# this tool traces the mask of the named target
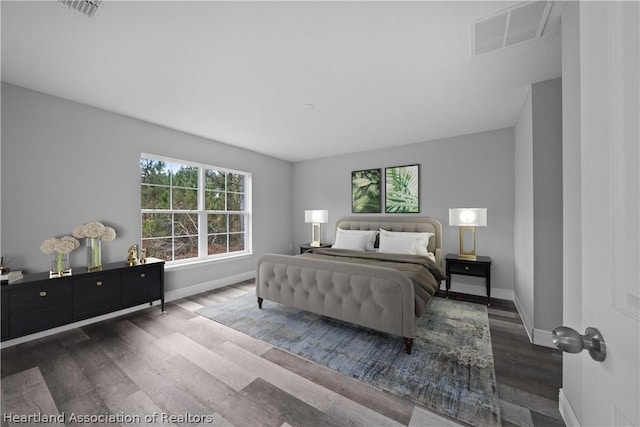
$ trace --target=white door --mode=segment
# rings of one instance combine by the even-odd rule
[[[640,102],[640,9],[638,1],[626,2],[579,2],[580,88],[581,210],[581,285],[573,295],[564,294],[565,319],[581,319],[581,324],[565,324],[584,334],[586,327],[595,327],[600,331],[606,343],[606,359],[602,362],[593,361],[586,350],[579,354],[563,354],[564,373],[560,407],[567,425],[596,426],[640,426],[640,274],[640,180],[639,176]]]

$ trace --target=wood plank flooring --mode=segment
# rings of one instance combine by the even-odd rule
[[[40,413],[47,415],[64,414],[66,425],[81,425],[85,420],[77,416],[92,416],[103,425],[155,425],[284,426],[457,426],[454,421],[429,412],[423,407],[301,358],[193,313],[200,307],[220,303],[246,292],[254,292],[253,282],[249,281],[168,303],[164,315],[157,306],[130,314],[5,349],[1,351],[2,426],[18,425],[20,415]],[[512,303],[495,301],[489,311],[493,350],[504,426],[563,426],[557,407],[561,376],[561,356],[559,352],[530,344]],[[20,425],[56,425],[55,420],[32,419]]]
[[[562,353],[558,350],[531,344],[513,302],[509,301],[492,299],[492,303],[488,310],[492,345],[498,390],[501,401],[502,426],[530,426],[553,427],[565,425],[558,410],[558,398],[559,390],[562,386]],[[450,293],[450,298],[485,304],[487,298]]]

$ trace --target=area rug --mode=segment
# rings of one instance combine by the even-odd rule
[[[302,311],[265,300],[262,310],[258,309],[255,295],[248,294],[220,304],[199,309],[196,313],[266,342],[397,395],[407,398],[437,412],[476,426],[500,426],[500,407],[495,376],[487,311],[486,306],[434,297],[418,326],[411,355],[405,354],[403,338]]]

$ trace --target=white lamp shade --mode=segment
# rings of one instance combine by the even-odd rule
[[[473,226],[478,227],[487,226],[487,208],[449,208],[449,226]]]
[[[328,223],[328,210],[305,210],[305,223]]]

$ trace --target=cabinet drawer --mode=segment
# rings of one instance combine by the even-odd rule
[[[25,285],[24,288],[14,289],[11,292],[11,303],[10,312],[11,316],[17,314],[58,307],[70,309],[71,305],[71,279],[53,279],[33,285]]]
[[[487,267],[486,265],[471,262],[457,261],[453,262],[449,261],[449,267],[450,273],[454,274],[477,275],[482,276],[486,275]]]
[[[156,266],[150,267],[139,267],[133,268],[129,271],[123,271],[122,276],[123,306],[131,306],[151,302],[155,300],[161,299],[161,270]]]
[[[11,291],[9,331],[11,336],[19,336],[62,325],[71,322],[72,318],[71,308],[72,304],[71,281],[67,279],[53,279],[53,280]]]
[[[1,328],[1,339],[3,340],[7,338],[9,334],[8,320],[9,320],[8,308],[9,306],[8,302],[9,292],[2,292],[0,297],[1,307],[1,320],[0,324]]]
[[[114,273],[101,273],[73,280],[73,315],[74,319],[86,318],[116,310],[120,307],[122,294],[121,289],[120,274]]]

